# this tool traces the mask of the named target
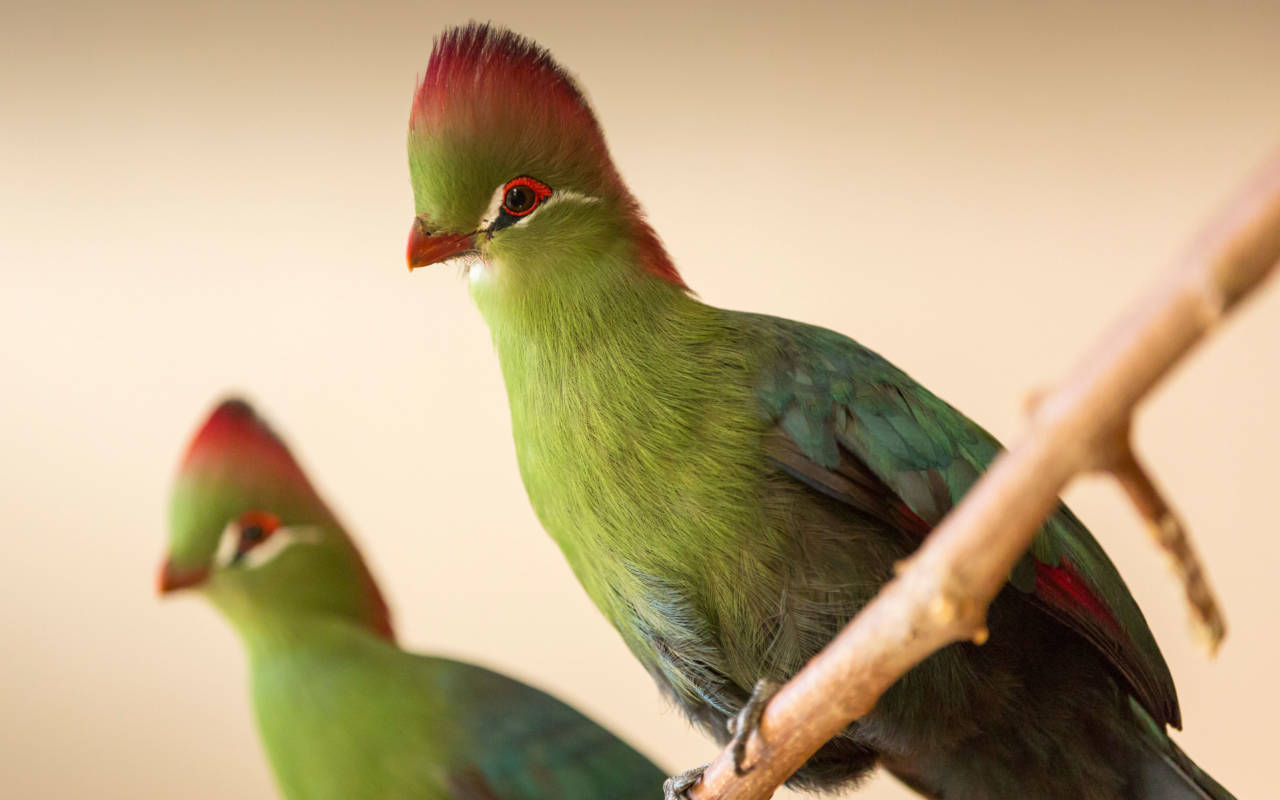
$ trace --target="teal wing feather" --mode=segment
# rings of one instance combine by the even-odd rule
[[[659,796],[666,774],[625,742],[572,707],[535,688],[477,666],[441,659],[430,659],[435,689],[439,696],[447,697],[461,728],[460,738],[477,746],[461,748],[451,776],[455,793],[462,800],[531,800],[543,798],[593,797],[642,800]]]
[[[765,442],[773,462],[799,480],[913,536],[924,536],[961,499],[1002,448],[993,436],[878,355],[838,333],[789,321],[756,315],[751,324],[764,332],[756,394],[765,414],[777,424]],[[1180,714],[1172,677],[1141,612],[1113,564],[1080,520],[1062,504],[1037,533],[1029,552],[1013,570],[1009,581],[1023,596],[1095,645],[1129,686],[1132,693],[1154,718],[1179,728]]]

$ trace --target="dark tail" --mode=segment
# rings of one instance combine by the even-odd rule
[[[1135,702],[1133,707],[1147,735],[1143,754],[1135,775],[1136,789],[1135,797],[1144,800],[1235,800],[1234,796],[1194,763]]]

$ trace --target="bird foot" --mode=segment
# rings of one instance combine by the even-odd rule
[[[759,679],[756,684],[751,697],[738,714],[728,721],[727,727],[732,737],[731,743],[734,759],[735,773],[740,776],[745,775],[751,768],[745,766],[747,744],[752,734],[758,730],[765,709],[771,699],[781,688],[782,684],[768,679]]]
[[[731,744],[734,759],[735,773],[740,776],[750,771],[751,767],[745,766],[746,747],[751,735],[758,730],[765,708],[774,695],[780,690],[782,684],[762,678],[756,684],[748,701],[738,713],[727,721],[726,726],[732,737]],[[668,778],[663,784],[664,800],[689,800],[688,791],[701,780],[708,763]]]
[[[708,765],[704,765],[691,769],[669,778],[663,783],[664,800],[689,800],[688,790],[694,786],[701,778],[703,773]]]

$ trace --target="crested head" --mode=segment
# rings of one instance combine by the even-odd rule
[[[387,609],[359,553],[282,440],[246,401],[230,398],[218,404],[190,442],[181,461],[171,498],[169,548],[160,576],[162,591],[209,584],[219,588],[222,598],[235,597],[242,612],[253,615],[287,606],[296,613],[308,611],[353,616],[390,638],[391,632]]]
[[[517,33],[485,24],[472,23],[447,31],[436,40],[425,75],[414,96],[410,118],[409,157],[416,204],[415,234],[418,247],[411,243],[410,262],[420,266],[460,255],[474,255],[485,261],[517,261],[535,249],[540,257],[599,252],[607,248],[595,238],[608,237],[624,241],[632,260],[647,273],[682,287],[682,282],[619,175],[609,155],[603,132],[581,88],[544,48]],[[507,202],[512,198],[529,200],[522,206]],[[555,213],[546,213],[555,205],[565,206]]]

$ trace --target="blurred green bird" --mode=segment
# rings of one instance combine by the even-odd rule
[[[183,460],[172,497],[169,549],[158,580],[161,593],[190,588],[206,596],[237,629],[248,651],[254,708],[263,742],[283,795],[291,800],[415,799],[490,800],[567,800],[575,798],[653,798],[659,796],[665,774],[627,744],[563,702],[515,680],[474,665],[406,652],[396,645],[386,603],[359,552],[284,445],[247,403],[231,399],[218,406],[196,435]]]

